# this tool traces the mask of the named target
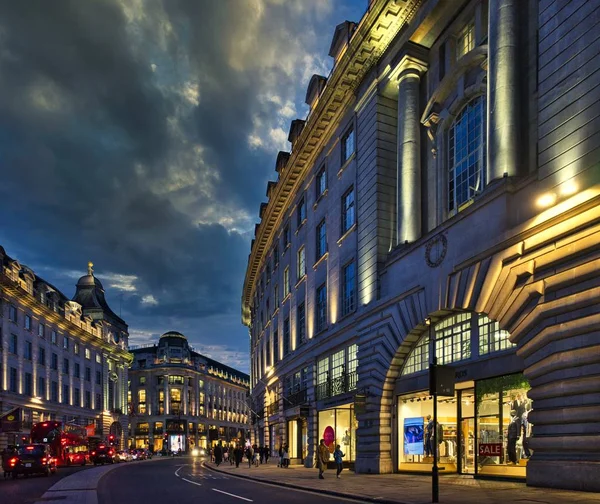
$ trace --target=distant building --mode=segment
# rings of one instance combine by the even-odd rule
[[[600,491],[600,274],[600,88],[598,26],[599,1],[475,0],[365,0],[365,14],[358,23],[347,21],[336,26],[329,51],[334,67],[328,77],[313,75],[307,86],[308,117],[291,122],[289,133],[290,151],[277,154],[274,181],[268,182],[250,251],[242,294],[242,318],[251,333],[252,436],[274,449],[287,442],[293,462],[312,466],[320,438],[331,449],[340,443],[347,463],[366,474],[432,470],[433,399],[429,391],[428,370],[435,349],[438,363],[454,367],[456,393],[440,400],[438,447],[445,473],[526,478],[528,484]]]
[[[187,451],[194,446],[208,448],[220,441],[227,445],[241,443],[248,437],[248,414],[247,399],[249,388],[249,376],[198,353],[191,348],[185,335],[171,330],[160,337],[158,344],[142,346],[131,350],[134,358],[130,372],[130,386],[128,400],[130,411],[131,444],[141,448],[150,448],[154,450]]]
[[[131,357],[128,351],[128,325],[107,305],[103,287],[99,279],[95,277],[90,262],[87,275],[82,276],[77,283],[75,295],[71,300],[29,268],[8,256],[0,246],[0,413],[17,412],[18,428],[0,432],[0,449],[29,435],[32,424],[40,421],[53,420],[87,426],[90,433],[105,438],[110,434],[115,435],[123,446],[127,444],[127,395],[128,367]]]

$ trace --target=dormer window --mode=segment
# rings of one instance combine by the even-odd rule
[[[459,35],[457,40],[456,53],[456,59],[458,60],[469,52],[474,49],[475,45],[475,25],[473,20],[465,26]]]

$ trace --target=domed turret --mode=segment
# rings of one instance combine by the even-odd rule
[[[189,345],[187,339],[183,334],[176,331],[169,331],[160,336],[158,347],[158,358],[166,362],[177,363],[182,363],[190,361],[191,355]]]

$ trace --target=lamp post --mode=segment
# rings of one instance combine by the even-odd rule
[[[437,361],[436,348],[435,331],[432,331],[433,322],[429,316],[425,322],[428,326],[431,349],[430,378],[430,387],[433,397],[433,426],[434,432],[432,436],[434,440],[433,453],[432,482],[432,503],[439,503],[439,479],[438,456],[438,448],[439,444],[438,439],[437,394]]]

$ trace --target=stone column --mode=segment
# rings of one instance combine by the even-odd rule
[[[518,78],[518,0],[489,0],[489,47],[487,120],[488,124],[487,183],[505,176],[515,176],[518,171],[519,103]]]
[[[398,244],[416,241],[421,235],[421,183],[420,148],[420,108],[419,104],[420,84],[420,76],[427,68],[427,64],[412,56],[406,54],[402,59],[399,66],[398,91],[398,128],[397,192],[397,238]]]

